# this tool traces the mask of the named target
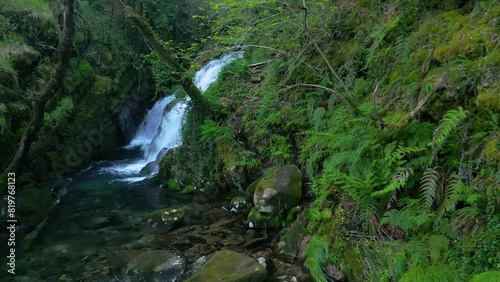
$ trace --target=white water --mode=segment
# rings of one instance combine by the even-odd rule
[[[182,127],[189,100],[189,97],[176,103],[170,110],[166,111],[166,107],[175,99],[175,93],[156,102],[152,109],[147,112],[132,141],[124,148],[131,149],[140,146],[144,155],[139,159],[119,163],[115,163],[111,166],[101,170],[124,176],[125,178],[118,179],[118,181],[133,182],[144,180],[147,176],[140,176],[139,173],[148,163],[155,162],[152,174],[157,173],[159,162],[168,150],[182,145]],[[243,51],[228,54],[218,59],[211,61],[204,66],[195,74],[194,83],[202,93],[216,81],[221,70],[224,66],[235,59],[243,57]]]

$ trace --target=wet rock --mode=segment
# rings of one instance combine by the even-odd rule
[[[279,168],[271,175],[263,179],[257,184],[253,200],[254,203],[259,212],[277,215],[286,213],[289,209],[298,205],[302,196],[302,173],[295,165],[288,165]]]
[[[186,259],[180,253],[176,252],[160,250],[156,250],[154,251],[150,251],[133,258],[128,264],[124,280],[133,282],[138,281],[150,281],[154,282],[179,281],[186,268]]]
[[[150,175],[154,172],[155,168],[155,162],[153,161],[145,165],[140,171],[140,176],[146,176]]]
[[[267,270],[261,265],[253,259],[245,255],[229,250],[223,250],[212,255],[205,264],[198,269],[186,282],[207,281],[243,282],[260,282],[265,280],[267,275]]]
[[[207,260],[206,256],[201,256],[203,257],[199,257],[198,259],[188,266],[186,273],[183,276],[184,280],[190,277],[203,265],[207,262]]]
[[[165,208],[151,213],[144,218],[142,222],[146,225],[153,227],[159,227],[164,228],[168,230],[172,230],[181,226],[182,224],[183,218],[185,214],[185,209],[181,208]]]
[[[230,210],[232,213],[241,214],[246,214],[249,212],[248,203],[245,197],[235,197],[231,199],[230,206]]]

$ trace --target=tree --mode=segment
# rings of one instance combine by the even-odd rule
[[[44,119],[45,105],[49,99],[53,97],[59,90],[63,82],[64,77],[69,66],[71,53],[73,46],[73,41],[75,33],[74,14],[74,0],[64,0],[64,8],[63,17],[64,15],[63,29],[58,48],[58,61],[55,70],[46,87],[34,98],[31,120],[21,139],[14,157],[10,164],[2,174],[2,181],[5,181],[7,173],[13,172],[17,172],[22,168],[22,164],[29,152],[32,144],[35,139],[37,134],[43,126]]]
[[[172,75],[174,79],[180,82],[180,84],[197,107],[204,108],[204,101],[200,91],[193,83],[191,77],[185,74],[185,69],[181,65],[173,50],[162,43],[155,32],[143,16],[128,6],[121,0],[115,0],[115,2],[121,6],[127,16],[136,26],[143,36],[145,43],[151,47],[158,55],[164,64],[170,65],[172,67],[177,70]]]

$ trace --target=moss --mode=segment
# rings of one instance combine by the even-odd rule
[[[230,250],[223,250],[217,252],[202,266],[197,270],[193,276],[186,280],[186,282],[209,281],[234,282],[261,282],[265,280],[267,276],[267,270],[253,259],[249,257]]]
[[[279,217],[275,216],[264,215],[260,213],[258,209],[254,207],[250,211],[247,218],[248,223],[250,228],[270,228],[277,227],[279,226],[281,221]]]
[[[481,91],[476,98],[476,102],[479,106],[496,111],[500,111],[500,88],[492,88]]]
[[[4,66],[0,66],[0,85],[1,85],[8,88],[13,90],[18,88],[18,78],[16,72],[11,67],[7,65],[2,65]]]
[[[346,273],[350,280],[355,281],[363,281],[364,275],[364,269],[363,258],[361,254],[357,248],[353,246],[346,245],[343,252],[343,261],[342,268],[344,273]]]
[[[256,188],[260,181],[260,179],[252,182],[247,188],[245,192],[245,196],[248,202],[252,202],[253,204],[253,199]]]
[[[151,213],[144,218],[142,222],[149,226],[166,228],[168,231],[181,226],[186,210],[182,208],[166,208],[164,209],[158,210]]]
[[[486,143],[484,150],[484,153],[486,157],[490,160],[494,162],[500,162],[500,144],[499,140],[493,139]]]
[[[96,75],[95,78],[94,84],[92,88],[91,93],[98,96],[102,96],[103,95],[111,92],[113,86],[113,82],[111,78],[109,77]]]

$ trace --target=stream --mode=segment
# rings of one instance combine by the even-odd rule
[[[73,177],[67,189],[69,193],[62,197],[54,212],[49,217],[46,225],[17,263],[17,271],[14,281],[119,281],[122,270],[129,260],[152,242],[152,238],[163,231],[145,226],[140,222],[145,215],[155,210],[166,207],[184,207],[188,210],[203,212],[203,208],[192,200],[194,196],[163,191],[161,196],[153,178],[158,171],[158,164],[168,149],[174,148],[182,144],[181,133],[185,115],[188,109],[189,97],[182,100],[175,100],[175,93],[161,99],[148,111],[129,145],[117,149],[113,157],[107,160],[93,162],[90,166]],[[196,86],[203,92],[215,81],[222,67],[234,59],[242,57],[242,52],[234,52],[209,62],[196,73],[194,80]],[[188,215],[190,225],[203,224],[203,218]],[[141,171],[147,164],[149,168],[146,173]]]

